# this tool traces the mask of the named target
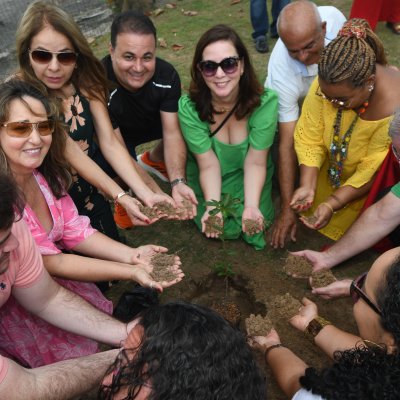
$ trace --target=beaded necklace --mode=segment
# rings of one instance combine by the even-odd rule
[[[369,104],[366,100],[359,108],[347,131],[340,138],[340,132],[343,110],[343,108],[339,108],[336,117],[333,127],[333,138],[329,150],[329,160],[328,177],[330,182],[333,187],[338,188],[340,185],[340,180],[343,170],[343,163],[347,158],[348,148],[353,130],[359,118],[366,110]]]

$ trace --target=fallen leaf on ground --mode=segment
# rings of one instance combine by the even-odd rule
[[[172,9],[176,8],[176,4],[174,3],[167,3],[165,6],[167,7],[165,8]]]
[[[163,38],[158,38],[158,45],[163,48],[167,48],[168,46],[166,40]]]
[[[199,13],[196,11],[185,11],[182,13],[186,16],[195,16]]]
[[[241,0],[231,0],[231,5],[233,5],[237,4],[241,2]]]
[[[174,51],[178,51],[184,48],[184,46],[179,44],[173,44],[172,46],[172,50]]]
[[[165,11],[161,8],[158,8],[156,9],[151,13],[156,17],[163,13]]]

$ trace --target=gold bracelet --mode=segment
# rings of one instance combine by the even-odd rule
[[[326,202],[323,202],[319,205],[323,205],[327,206],[331,211],[333,215],[335,212],[333,208],[330,204]]]

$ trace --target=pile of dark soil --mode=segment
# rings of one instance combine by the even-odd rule
[[[222,220],[219,216],[215,216],[211,215],[205,222],[205,232],[209,234],[219,234],[219,235],[223,233],[223,225]]]
[[[210,304],[212,305],[209,307],[218,313],[230,323],[234,326],[238,326],[241,320],[241,312],[239,306],[234,302],[227,299],[223,299],[222,302]]]
[[[293,297],[288,293],[284,295],[276,296],[272,304],[270,316],[273,321],[277,320],[282,319],[288,320],[297,314],[298,314],[299,310],[302,305],[300,301]]]
[[[171,255],[163,253],[158,253],[151,259],[151,263],[153,266],[153,271],[151,275],[154,280],[158,282],[162,282],[164,281],[168,282],[172,281],[176,279],[176,274],[170,269],[174,264],[175,259],[176,255],[172,254]]]
[[[312,273],[311,278],[312,276],[312,287],[314,288],[318,288],[327,286],[332,283],[336,281],[336,279],[334,275],[330,269],[324,269],[326,270],[322,270]]]
[[[255,234],[264,228],[262,222],[256,220],[250,219],[245,219],[244,222],[245,228],[246,226],[246,231],[249,236],[251,236]]]
[[[293,275],[297,277],[309,277],[312,272],[312,265],[306,258],[292,255],[293,254],[289,254],[285,261],[285,263],[283,267],[283,271],[288,275]]]
[[[248,318],[245,319],[245,324],[248,335],[253,336],[267,336],[273,327],[273,325],[271,321],[267,316],[265,317],[258,315],[251,314]]]

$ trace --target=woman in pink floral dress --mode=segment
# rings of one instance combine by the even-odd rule
[[[75,205],[65,190],[72,178],[65,168],[64,152],[66,139],[56,105],[41,92],[24,81],[12,80],[0,86],[0,170],[9,172],[25,195],[26,203],[23,217],[27,223],[42,254],[45,267],[58,281],[61,285],[80,295],[96,307],[108,313],[112,313],[112,305],[92,282],[119,279],[136,281],[143,286],[153,288],[159,291],[181,280],[183,275],[179,268],[180,261],[177,257],[173,268],[177,278],[169,282],[156,282],[148,275],[152,271],[151,257],[168,249],[152,245],[131,248],[111,239],[92,228],[87,217],[78,215]],[[97,342],[61,330],[32,315],[11,298],[0,310],[0,353],[30,367],[34,367],[97,352]],[[90,257],[61,252],[62,250],[78,252]]]

